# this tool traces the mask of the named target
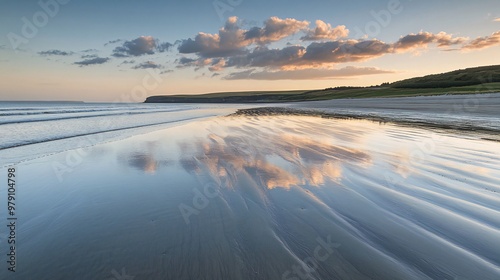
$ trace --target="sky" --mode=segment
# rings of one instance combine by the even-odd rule
[[[118,0],[99,1],[89,0],[0,0],[0,100],[52,100],[98,102],[141,102],[149,95],[193,94],[217,92],[318,89],[339,86],[369,86],[413,77],[471,67],[500,64],[500,2],[496,0],[469,1],[465,0],[370,0],[348,1],[322,0],[179,0],[171,1],[149,0],[142,1]]]

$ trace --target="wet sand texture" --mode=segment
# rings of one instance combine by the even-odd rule
[[[309,116],[234,116],[188,124],[88,148],[83,162],[64,175],[61,182],[54,173],[53,162],[65,161],[65,153],[19,164],[20,185],[19,270],[14,279],[116,279],[115,272],[141,279],[500,279],[500,150],[497,142],[466,138],[452,134],[437,134],[427,130],[359,120],[327,119]],[[8,279],[5,270],[0,270],[1,279]]]

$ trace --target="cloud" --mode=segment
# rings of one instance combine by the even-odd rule
[[[184,57],[181,58],[176,61],[176,62],[182,66],[193,66],[198,60],[199,59],[195,59]]]
[[[46,51],[42,51],[38,52],[39,55],[46,56],[69,56],[74,54],[74,52],[69,51],[53,50],[50,50]]]
[[[311,68],[327,64],[331,64],[362,61],[375,58],[393,52],[392,45],[378,40],[356,41],[358,40],[348,40],[346,41],[316,42],[306,47],[293,45],[282,48],[277,48],[271,49],[265,46],[258,46],[251,51],[238,55],[234,55],[227,58],[181,58],[178,62],[181,67],[193,66],[197,69],[206,66],[210,66],[209,70],[214,71],[219,71],[225,68],[233,67],[238,68],[258,67],[265,68],[284,69]]]
[[[81,58],[83,59],[96,58],[99,56],[96,54],[88,54],[86,55],[82,55]]]
[[[114,44],[124,41],[121,39],[117,39],[115,40],[111,40],[104,44],[104,46],[111,45],[109,44]]]
[[[331,24],[326,23],[320,20],[316,20],[316,29],[310,29],[305,36],[300,39],[306,41],[332,40],[337,40],[337,39],[346,37],[349,35],[349,31],[345,25],[340,25],[336,27],[332,27]]]
[[[383,74],[394,73],[394,71],[384,70],[373,67],[357,67],[350,66],[339,69],[305,69],[282,71],[262,71],[256,72],[253,70],[249,70],[240,72],[232,73],[224,77],[225,80],[240,80],[244,79],[259,80],[303,80],[322,79],[341,78],[366,75]]]
[[[81,61],[75,62],[74,64],[82,66],[80,67],[94,65],[103,64],[109,61],[110,59],[111,58],[107,58],[95,57],[97,58],[88,59]]]
[[[230,17],[227,21],[224,27],[220,29],[218,34],[210,34],[201,32],[192,39],[183,40],[178,47],[178,51],[183,54],[196,54],[201,57],[205,58],[226,57],[241,54],[245,52],[245,48],[253,44],[265,44],[281,40],[298,32],[306,28],[310,24],[306,21],[300,21],[293,19],[281,19],[276,17],[272,17],[265,21],[263,27],[253,27],[248,30],[241,29],[238,23],[238,17]]]
[[[497,45],[500,45],[500,31],[494,33],[489,36],[481,37],[475,39],[471,41],[463,47],[463,50],[475,50],[482,49],[490,47]]]
[[[230,17],[227,21],[224,27],[220,29],[218,34],[210,34],[201,32],[192,39],[183,40],[178,47],[179,53],[186,54],[191,54],[195,53],[201,57],[207,58],[228,56],[237,54],[242,52],[242,48],[249,45],[249,41],[244,39],[244,30],[240,29],[237,24],[237,17]]]
[[[450,34],[444,32],[440,32],[435,34],[428,32],[420,32],[416,34],[410,34],[400,38],[394,45],[394,48],[398,51],[405,51],[418,48],[424,48],[433,43],[437,44],[437,46],[442,48],[461,44],[467,41],[469,38],[461,37],[454,37]]]
[[[195,37],[173,43],[161,42],[151,36],[144,36],[128,41],[113,40],[107,43],[122,43],[113,50],[112,57],[135,57],[168,51],[176,46],[179,54],[187,55],[176,60],[177,68],[193,67],[195,71],[204,68],[215,73],[230,68],[243,70],[254,69],[250,71],[235,72],[225,78],[230,79],[244,78],[263,79],[263,74],[275,79],[286,79],[290,77],[297,79],[304,77],[315,78],[339,77],[348,70],[353,71],[360,75],[364,73],[379,73],[376,69],[356,68],[331,69],[335,64],[361,62],[392,54],[409,52],[434,46],[443,51],[470,49],[480,49],[500,44],[500,32],[470,41],[468,38],[455,36],[446,32],[432,33],[423,31],[402,36],[394,42],[386,42],[376,39],[348,38],[350,32],[345,25],[334,26],[321,20],[316,20],[314,28],[310,27],[310,22],[289,18],[269,17],[260,27],[253,24],[243,29],[241,21],[236,17],[230,17],[216,33],[198,33]],[[163,67],[151,61],[135,65],[132,69],[158,68]],[[284,40],[300,32],[300,37],[293,40]],[[283,47],[277,48],[270,43],[281,42]]]
[[[196,67],[196,70],[204,66],[210,65],[212,60],[213,59],[207,58],[200,58],[196,59],[192,58],[183,57],[175,61],[179,64],[178,65],[177,68],[192,67]]]
[[[225,67],[234,67],[238,68],[251,67],[259,67],[289,69],[310,68],[321,66],[327,64],[333,64],[349,62],[357,62],[375,58],[393,52],[392,45],[378,40],[367,40],[365,41],[351,40],[345,41],[315,42],[306,47],[300,46],[287,46],[281,49],[270,49],[266,47],[256,47],[253,51],[241,56],[230,57],[225,63]]]
[[[300,21],[295,19],[289,18],[285,19],[281,19],[277,17],[271,17],[264,22],[264,27],[254,27],[249,30],[245,33],[245,39],[260,44],[265,44],[278,41],[295,34],[301,31],[306,29],[309,25],[309,21]]]
[[[165,43],[160,43],[157,45],[157,49],[159,52],[163,52],[168,51],[175,45],[167,42],[163,42]]]
[[[135,62],[135,60],[125,60],[121,63],[120,64],[120,65],[125,64],[134,64]]]
[[[302,58],[305,53],[305,48],[301,46],[288,46],[281,49],[270,49],[266,47],[257,47],[251,52],[243,56],[232,57],[226,62],[226,67],[239,67],[237,68],[246,67],[280,67],[293,64],[297,64]]]
[[[303,69],[328,66],[330,67],[335,64],[353,62],[362,62],[389,54],[408,52],[421,48],[427,48],[431,43],[444,50],[450,50],[451,46],[461,45],[469,39],[462,37],[458,37],[442,32],[435,34],[428,32],[421,32],[404,36],[394,43],[388,43],[375,39],[366,40],[360,39],[346,39],[332,40],[332,38],[347,36],[349,31],[343,26],[333,28],[322,21],[316,21],[316,29],[309,30],[301,40],[311,40],[330,39],[325,41],[313,42],[306,46],[289,44],[282,48],[270,48],[266,45],[262,45],[254,38],[264,38],[273,32],[269,31],[266,36],[262,30],[255,35],[249,36],[247,31],[242,33],[246,36],[241,38],[242,31],[237,25],[237,19],[233,16],[216,35],[201,33],[193,40],[184,42],[179,48],[181,53],[195,53],[199,58],[181,58],[178,62],[181,67],[194,66],[197,70],[207,65],[210,71],[219,71],[229,67],[240,68],[267,68],[267,70],[279,69],[284,70]],[[285,32],[283,28],[277,28],[269,30],[282,30],[275,34],[281,34],[295,32],[298,27]],[[250,50],[250,44],[257,43],[254,48]],[[279,38],[283,35],[278,35],[273,38]],[[273,26],[271,23],[265,26]],[[226,35],[229,31],[231,36]]]
[[[226,63],[224,59],[219,58],[217,59],[211,59],[210,61],[210,65],[208,69],[212,72],[224,70],[222,69],[224,68]]]
[[[392,45],[376,39],[370,40],[349,40],[343,41],[317,42],[311,43],[306,49],[306,51],[303,57],[303,63],[309,64],[338,63],[362,61],[375,58],[392,52]]]
[[[93,52],[98,52],[98,50],[96,49],[87,49],[80,52],[86,53]]]
[[[498,18],[493,19],[494,22],[500,22],[500,17],[496,17]]]
[[[160,43],[160,41],[151,36],[142,36],[130,41],[125,41],[122,45],[115,48],[113,52],[112,56],[119,57],[126,57],[135,56],[150,55],[154,54],[158,51],[159,52],[163,52],[169,50],[173,45],[169,43]]]
[[[148,61],[141,63],[131,68],[134,69],[155,69],[162,68],[162,66],[152,61]]]
[[[428,32],[421,32],[404,36],[394,43],[388,43],[375,39],[366,40],[360,39],[341,39],[349,36],[349,31],[343,24],[335,27],[323,21],[317,20],[315,29],[308,29],[309,22],[289,18],[283,19],[272,17],[265,21],[263,27],[252,27],[247,30],[240,28],[238,17],[230,17],[217,34],[201,33],[194,37],[181,42],[178,47],[179,54],[193,54],[198,57],[185,57],[177,60],[179,67],[193,67],[197,70],[208,65],[210,71],[219,71],[229,67],[242,68],[262,68],[288,70],[328,66],[339,63],[367,61],[388,54],[405,52],[427,47],[431,44],[436,44],[439,48],[443,49],[466,42],[467,38],[454,36],[443,32],[435,34]],[[305,36],[300,37],[301,41],[315,41],[306,46],[300,45],[294,45],[289,42],[282,48],[269,48],[268,43],[280,41],[299,32],[305,32]]]

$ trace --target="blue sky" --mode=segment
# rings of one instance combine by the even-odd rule
[[[343,85],[369,85],[416,76],[481,65],[500,64],[498,56],[500,45],[500,2],[492,0],[478,1],[453,0],[427,1],[406,0],[362,1],[291,0],[269,1],[254,0],[118,1],[40,0],[56,10],[51,16],[37,1],[0,1],[0,73],[4,78],[0,83],[0,100],[60,100],[115,101],[132,90],[155,70],[161,77],[154,86],[148,87],[146,95],[203,93],[220,91],[312,89]],[[23,34],[26,19],[31,24],[41,22],[33,34]]]

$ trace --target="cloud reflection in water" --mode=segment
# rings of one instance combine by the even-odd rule
[[[213,130],[205,137],[201,137],[190,143],[183,143],[179,145],[183,155],[179,162],[186,171],[200,175],[208,175],[218,182],[232,188],[237,184],[236,179],[240,173],[247,173],[252,175],[257,184],[268,189],[281,188],[288,189],[293,186],[321,186],[328,182],[337,183],[342,179],[342,166],[346,164],[356,164],[361,166],[371,161],[370,156],[363,151],[327,140],[322,140],[317,131],[305,133],[295,133],[293,129],[286,133],[286,127],[290,124],[273,125],[272,129],[263,129],[248,123],[240,126],[226,126],[226,130],[217,132]],[[338,139],[333,135],[329,135],[330,139]]]

